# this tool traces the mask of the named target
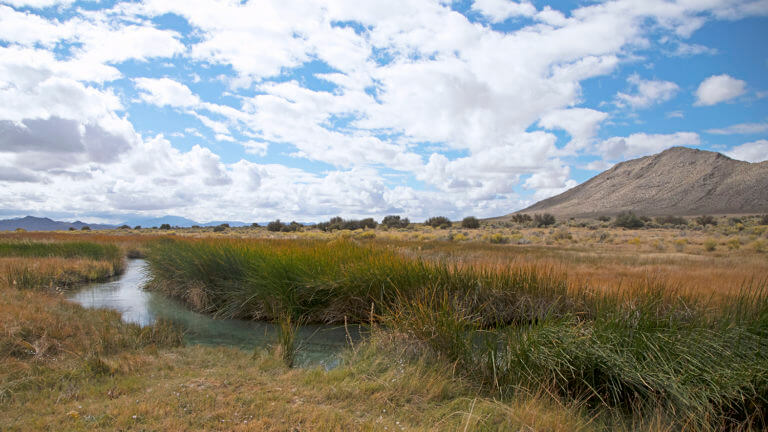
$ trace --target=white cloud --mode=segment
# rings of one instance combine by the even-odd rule
[[[648,108],[653,105],[667,101],[671,99],[676,94],[679,89],[678,85],[670,81],[652,80],[645,80],[641,78],[637,74],[633,74],[628,78],[628,82],[635,88],[636,92],[633,94],[619,92],[616,97],[616,103],[620,106],[628,105],[634,109]]]
[[[691,132],[679,132],[672,134],[653,134],[639,133],[633,134],[627,137],[612,137],[597,145],[597,149],[604,159],[613,161],[618,160],[623,160],[653,154],[674,146],[696,146],[700,145],[700,138],[698,134]]]
[[[154,79],[150,78],[137,78],[133,80],[140,91],[139,95],[143,101],[159,106],[186,107],[198,105],[200,102],[200,98],[192,93],[187,86],[169,78]]]
[[[760,162],[768,160],[768,140],[762,140],[755,141],[743,144],[735,147],[723,153],[735,159],[750,162]]]
[[[569,109],[556,110],[546,114],[538,121],[539,125],[548,129],[562,129],[568,132],[572,139],[569,150],[580,150],[587,146],[596,134],[600,124],[609,116],[606,113],[590,109],[582,108],[573,108]]]
[[[252,140],[250,140],[241,144],[246,148],[246,153],[254,154],[260,156],[266,156],[268,148],[268,142],[259,142]]]
[[[512,17],[520,16],[524,16],[528,17],[532,16],[536,13],[536,9],[530,2],[517,2],[509,0],[475,0],[472,5],[472,9],[479,12],[483,15],[487,17],[493,22],[502,22]]]
[[[719,53],[717,49],[698,44],[689,44],[682,42],[677,42],[673,51],[671,51],[671,55],[681,57],[686,57],[705,54],[708,55],[714,55]]]
[[[348,216],[399,213],[416,219],[442,213],[455,217],[467,211],[483,217],[507,213],[520,203],[516,188],[532,189],[537,200],[573,186],[570,163],[559,158],[605,152],[610,160],[655,152],[672,145],[698,145],[699,136],[688,132],[665,135],[636,134],[593,142],[608,114],[584,107],[583,80],[615,73],[621,64],[637,57],[637,49],[654,49],[659,32],[674,42],[688,36],[714,15],[725,18],[762,13],[761,3],[750,1],[669,2],[665,0],[589,2],[566,15],[546,5],[539,11],[527,1],[477,0],[471,7],[494,23],[521,16],[521,29],[503,33],[486,24],[472,23],[442,0],[410,0],[255,2],[191,0],[151,0],[116,4],[105,11],[69,9],[57,19],[0,6],[0,126],[0,167],[24,167],[5,171],[0,206],[7,209],[28,202],[29,210],[82,212],[93,209],[182,214],[202,221],[215,217],[261,221],[277,217],[316,220],[336,214]],[[292,167],[243,161],[226,163],[212,150],[198,146],[182,152],[163,136],[143,138],[133,130],[130,100],[171,108],[190,118],[164,134],[185,128],[186,138],[203,136],[193,126],[198,122],[210,129],[218,147],[237,141],[248,155],[267,156],[287,148],[297,166],[313,166],[312,172]],[[632,89],[616,97],[622,103],[637,109],[670,99],[678,89],[674,83],[633,78]],[[183,35],[155,22],[154,18],[173,13],[186,20],[192,31]],[[555,134],[530,128],[566,130],[572,142],[558,149]],[[329,67],[313,76],[309,68],[291,77],[291,71],[309,61]],[[676,42],[679,52],[703,52],[699,45]],[[206,91],[221,82],[230,84],[230,92]],[[51,0],[13,1],[13,5],[55,3]],[[407,185],[417,180],[427,184],[428,191]],[[322,172],[307,160],[329,164]]]
[[[768,122],[761,123],[744,123],[732,125],[724,128],[707,129],[706,133],[722,135],[743,134],[754,134],[768,132]]]
[[[6,3],[16,7],[20,7],[43,8],[52,6],[67,5],[72,4],[76,0],[4,0],[4,3]]]
[[[701,106],[709,106],[731,100],[745,93],[746,82],[736,79],[726,74],[710,76],[702,82],[696,91],[696,95],[697,99],[694,105]]]

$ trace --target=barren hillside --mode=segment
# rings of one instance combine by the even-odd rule
[[[649,216],[661,215],[739,214],[768,212],[768,161],[753,163],[734,160],[719,153],[680,147],[674,147],[658,154],[623,162],[579,185],[561,194],[539,202],[516,213],[538,213],[547,212],[562,217],[588,217],[600,215],[613,215],[626,210]]]

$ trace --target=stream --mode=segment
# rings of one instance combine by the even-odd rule
[[[107,308],[120,312],[123,321],[148,326],[158,320],[162,320],[173,323],[184,330],[184,339],[187,344],[197,344],[213,346],[232,346],[248,350],[270,346],[274,344],[277,338],[277,326],[271,323],[230,319],[215,319],[209,316],[192,311],[179,301],[143,289],[149,277],[147,261],[139,259],[129,260],[124,273],[111,281],[90,284],[67,294],[68,299],[88,308]],[[343,325],[306,325],[299,328],[296,338],[298,349],[295,362],[296,366],[307,367],[321,366],[330,369],[336,367],[340,362],[339,354],[347,346],[350,336],[353,341],[361,340],[364,331],[359,325],[348,326],[349,336]]]

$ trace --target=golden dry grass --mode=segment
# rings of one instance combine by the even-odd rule
[[[44,258],[29,259],[1,258],[0,267],[0,430],[465,430],[668,430],[669,421],[662,415],[645,419],[593,419],[576,404],[566,405],[546,394],[522,395],[500,403],[454,376],[450,364],[413,355],[398,341],[381,340],[348,357],[345,366],[332,371],[288,369],[273,355],[262,351],[254,355],[236,349],[195,347],[166,348],[175,344],[170,332],[141,335],[139,328],[121,323],[115,312],[85,310],[54,295],[14,289],[9,269],[22,268],[62,285],[66,275],[76,275],[71,283],[94,278],[111,270],[104,262],[78,259]],[[604,229],[609,240],[599,241],[599,234],[586,228],[569,227],[570,238],[555,239],[559,229],[435,230],[431,229],[370,231],[375,236],[346,232],[270,233],[263,229],[235,229],[216,234],[201,230],[180,230],[167,236],[270,238],[354,238],[362,242],[375,242],[408,255],[469,265],[495,267],[531,265],[566,273],[572,289],[618,291],[651,279],[706,297],[729,296],[751,282],[768,279],[768,255],[751,247],[766,237],[749,234],[697,231],[681,236],[677,229],[640,230]],[[147,242],[162,237],[155,229],[141,232],[5,233],[0,239],[44,241],[91,241],[119,244],[126,251],[142,251]],[[532,239],[531,244],[490,244],[487,237],[495,233],[514,239]],[[705,251],[704,242],[716,238],[715,251]],[[727,247],[732,239],[738,239],[740,248]],[[459,241],[451,240],[452,233],[462,235]],[[46,288],[59,286],[48,282]]]

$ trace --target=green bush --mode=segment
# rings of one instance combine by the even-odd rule
[[[684,217],[668,215],[669,216],[660,216],[655,218],[656,223],[660,225],[687,225],[688,221]]]
[[[535,214],[533,221],[535,226],[540,227],[544,227],[556,224],[556,220],[554,215],[547,213],[543,214]]]
[[[530,215],[526,214],[516,214],[512,215],[511,220],[516,223],[521,224],[527,223],[532,221],[533,219]]]
[[[346,220],[340,217],[334,217],[329,220],[330,221],[318,223],[315,227],[323,231],[346,230],[355,230],[368,228],[375,229],[378,224],[373,218],[367,218],[360,220]]]
[[[463,219],[461,223],[462,228],[471,229],[476,229],[480,227],[480,223],[478,219],[476,217],[472,216],[468,216]]]
[[[705,215],[701,215],[703,216],[698,217],[695,219],[696,223],[702,226],[713,225],[713,226],[717,225],[717,222],[713,216]]]
[[[268,231],[273,232],[281,232],[284,225],[279,219],[276,220],[268,223],[267,228]]]
[[[425,221],[425,225],[432,226],[430,227],[437,228],[445,229],[451,227],[451,221],[447,217],[441,216],[434,216],[436,217],[431,217]]]
[[[389,215],[384,217],[381,223],[385,226],[389,228],[406,228],[409,226],[410,222],[408,218],[402,218],[397,215]]]
[[[614,221],[614,226],[626,228],[631,229],[642,228],[645,224],[641,218],[637,216],[634,212],[629,211],[627,212],[622,212],[617,215]]]
[[[171,228],[170,224],[164,223],[166,224],[161,224],[160,229],[163,230],[170,230]]]

